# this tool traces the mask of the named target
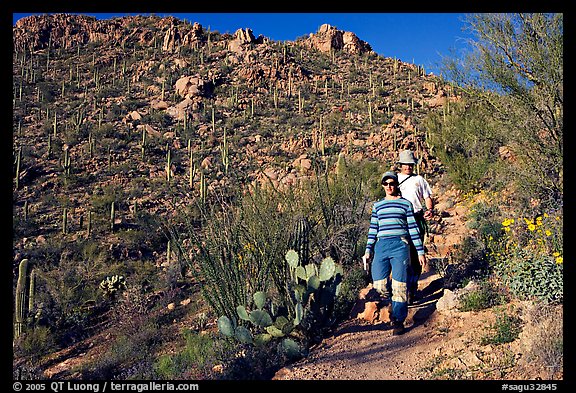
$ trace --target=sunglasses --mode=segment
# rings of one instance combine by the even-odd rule
[[[395,186],[398,184],[395,182],[385,182],[381,184],[383,184],[383,186]]]

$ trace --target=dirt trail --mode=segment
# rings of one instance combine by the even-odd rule
[[[442,293],[441,279],[437,274],[429,273],[422,276],[420,283],[422,299],[410,307],[405,324],[406,332],[400,336],[392,336],[391,328],[388,323],[372,324],[360,319],[349,320],[340,327],[333,336],[326,339],[317,347],[313,349],[308,357],[277,372],[275,379],[300,379],[315,380],[338,379],[377,380],[386,379],[419,379],[423,376],[417,371],[424,368],[430,354],[440,347],[445,338],[438,334],[434,315],[436,302]]]
[[[562,379],[562,374],[550,374],[550,370],[536,367],[525,356],[525,343],[520,339],[508,344],[482,344],[482,337],[486,335],[487,329],[495,320],[495,312],[491,309],[467,312],[436,310],[436,304],[443,292],[440,275],[429,273],[419,281],[423,299],[409,307],[406,332],[400,336],[393,336],[388,323],[372,324],[362,319],[347,320],[331,337],[326,339],[305,358],[278,371],[273,379],[278,380],[445,380],[509,380]],[[510,307],[518,309],[520,305],[511,303]]]

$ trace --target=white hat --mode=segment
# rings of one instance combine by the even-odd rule
[[[399,154],[399,158],[397,162],[397,163],[402,164],[416,164],[418,163],[414,156],[414,153],[410,150],[404,150]]]

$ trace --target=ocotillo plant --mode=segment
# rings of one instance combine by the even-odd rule
[[[15,305],[16,312],[14,326],[14,337],[15,339],[19,338],[23,330],[25,323],[27,314],[26,303],[27,276],[28,272],[28,259],[23,259],[19,265],[19,274],[17,283],[15,300],[16,304]]]

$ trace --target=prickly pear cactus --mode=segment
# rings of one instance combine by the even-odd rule
[[[233,323],[229,318],[225,316],[221,316],[218,320],[217,323],[219,331],[224,335],[228,337],[233,337],[235,333],[235,331]]]
[[[319,277],[320,281],[327,281],[333,277],[336,271],[336,266],[332,258],[331,257],[327,257],[322,260],[320,267],[319,273]]]
[[[105,295],[110,296],[114,296],[119,290],[126,289],[126,280],[124,276],[118,275],[109,276],[102,280],[99,285],[100,289],[104,291]]]

